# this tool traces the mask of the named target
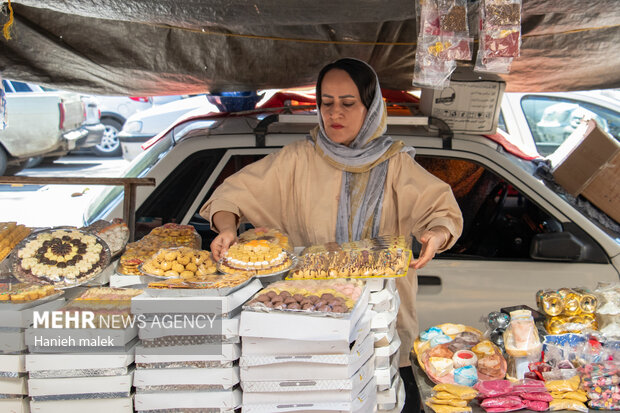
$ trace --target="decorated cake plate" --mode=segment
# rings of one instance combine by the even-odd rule
[[[111,254],[108,245],[98,236],[89,232],[70,227],[56,227],[33,232],[20,242],[11,254],[11,267],[15,278],[22,282],[47,285],[52,285],[56,288],[61,289],[79,286],[98,276],[110,264]]]
[[[258,274],[259,270],[240,270],[234,269],[223,264],[223,260],[217,261],[217,269],[222,273],[228,274],[239,273],[251,273],[253,277],[258,279],[267,278],[284,275],[294,268],[298,265],[298,257],[283,249],[287,256],[287,260],[289,264],[284,268],[277,271],[266,273]]]

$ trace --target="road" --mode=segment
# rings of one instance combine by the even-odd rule
[[[0,185],[0,221],[13,221],[33,227],[43,227],[65,225],[82,226],[82,215],[89,202],[103,187],[87,187],[83,185],[27,185],[23,186],[5,185]],[[129,163],[121,158],[102,158],[91,156],[66,156],[56,161],[51,165],[43,165],[20,172],[18,176],[56,177],[120,177]]]

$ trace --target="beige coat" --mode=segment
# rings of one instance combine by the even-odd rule
[[[216,190],[200,211],[201,215],[211,222],[213,214],[219,211],[229,211],[254,225],[276,228],[288,234],[293,246],[305,246],[334,241],[342,172],[329,164],[315,151],[313,142],[307,141],[298,141],[287,146],[250,165],[228,178]],[[453,234],[445,249],[452,246],[461,233],[463,221],[460,210],[449,186],[426,171],[406,153],[400,153],[390,158],[383,201],[380,229],[380,235],[413,235],[419,238],[425,230],[438,226],[445,226]],[[402,342],[400,360],[401,367],[410,365],[409,354],[414,340],[418,333],[418,324],[415,306],[417,279],[414,271],[410,270],[407,276],[396,279],[401,301],[397,322],[397,330]]]

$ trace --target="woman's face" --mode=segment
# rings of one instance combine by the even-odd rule
[[[326,73],[322,81],[321,88],[321,103],[320,112],[328,138],[334,142],[348,146],[354,140],[361,128],[366,116],[367,110],[362,102],[356,85],[346,71],[338,69],[333,69]]]

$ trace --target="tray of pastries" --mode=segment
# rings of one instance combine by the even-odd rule
[[[51,285],[40,285],[25,283],[8,283],[6,284],[0,284],[0,310],[19,310],[37,306],[46,302],[55,300],[65,293],[61,290],[57,290]]]
[[[201,248],[201,238],[193,226],[170,223],[155,228],[148,234],[140,240],[126,245],[125,251],[121,257],[117,269],[117,273],[124,275],[142,275],[140,268],[141,264],[162,248],[185,247],[196,249]]]
[[[246,273],[257,277],[266,276],[271,276],[285,273],[296,264],[297,258],[279,245],[273,243],[266,240],[253,240],[245,242],[238,242],[230,247],[218,264],[218,270],[224,273]]]
[[[253,276],[244,272],[243,274],[214,274],[205,276],[200,279],[187,279],[175,278],[148,283],[149,295],[153,296],[170,297],[186,297],[209,296],[226,296],[244,287],[252,281]]]
[[[17,224],[16,222],[0,222],[0,263],[4,260],[18,243],[31,233],[31,229],[21,224]]]
[[[217,272],[217,267],[216,263],[213,259],[210,252],[186,247],[180,247],[176,248],[167,248],[161,249],[144,262],[140,267],[143,274],[146,275],[161,278],[177,278],[197,281],[206,276],[213,274]]]
[[[267,312],[274,311],[295,312],[305,314],[322,316],[347,317],[355,306],[363,291],[364,283],[360,280],[300,280],[298,281],[280,281],[272,284],[260,291],[249,301],[244,305],[244,309]]]
[[[483,334],[475,328],[459,324],[445,323],[431,328],[421,333],[414,343],[414,351],[419,364],[431,380],[436,383],[453,383],[472,386],[478,381],[484,381],[504,379],[507,369],[507,364],[500,349],[490,341],[484,338]]]
[[[86,227],[81,228],[84,230],[96,234],[107,243],[113,257],[117,256],[125,247],[129,239],[129,229],[126,223],[122,219],[116,218],[111,221],[99,220]]]
[[[40,284],[49,284],[59,288],[66,288],[80,285],[96,277],[109,265],[111,254],[107,244],[99,237],[91,233],[73,228],[58,227],[34,232],[19,243],[12,257],[12,267],[14,275],[19,281]]]
[[[248,230],[239,235],[239,242],[243,243],[254,240],[265,240],[271,243],[279,246],[285,250],[293,253],[293,248],[289,241],[289,237],[285,234],[278,230],[261,227]]]
[[[382,278],[406,276],[411,258],[411,251],[404,249],[385,249],[381,250],[347,250],[313,253],[300,256],[298,264],[288,275],[286,279],[319,279],[342,278]]]

